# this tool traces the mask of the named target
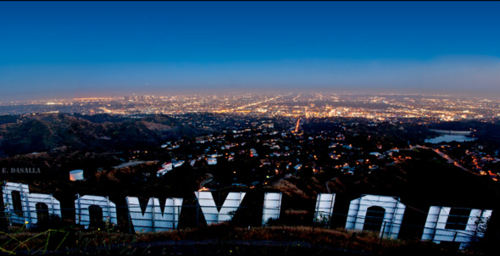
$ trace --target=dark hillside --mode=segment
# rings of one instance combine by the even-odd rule
[[[104,114],[88,115],[74,114],[75,117],[87,120],[93,123],[99,123],[112,122],[110,123],[117,122],[122,122],[128,119],[128,118],[122,116],[118,116],[114,115]]]
[[[52,134],[51,130],[48,125],[44,122],[36,120],[33,120],[28,122],[19,124],[12,128],[2,137],[1,146],[2,151],[7,154],[10,155],[40,151],[45,151],[49,150],[52,145],[56,144],[51,141]]]
[[[16,116],[12,115],[4,115],[0,116],[0,125],[5,124],[12,123],[16,123],[19,116],[15,115]]]
[[[119,150],[142,149],[158,146],[166,140],[180,138],[184,136],[193,137],[201,135],[207,132],[206,130],[182,126],[167,116],[157,116],[138,119],[119,117],[109,115],[83,116],[74,116],[62,114],[41,114],[23,117],[20,123],[8,123],[0,126],[0,156],[10,156],[35,152],[51,151],[61,148],[76,150],[101,151]],[[2,117],[1,122],[12,122],[14,118]]]

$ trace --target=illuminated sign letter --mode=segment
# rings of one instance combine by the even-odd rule
[[[195,194],[197,198],[202,211],[208,225],[229,221],[231,220],[234,212],[238,209],[246,194],[245,192],[230,192],[225,201],[219,212],[216,206],[211,192],[200,192],[196,191]]]
[[[483,229],[479,229],[477,221],[480,220],[484,221],[492,215],[492,210],[470,209],[470,214],[467,216],[459,216],[451,214],[452,207],[432,206],[431,205],[427,218],[422,237],[422,240],[430,240],[438,244],[442,241],[447,241],[460,242],[460,249],[464,249],[471,240],[472,236],[482,237],[484,236]],[[459,217],[466,217],[466,222],[462,223],[449,223],[452,222],[460,222]],[[463,229],[458,229],[457,224],[463,224]],[[447,224],[452,224],[453,228],[446,228]],[[456,218],[455,221],[450,221],[450,217]]]
[[[47,208],[47,218],[51,215],[56,215],[61,217],[61,213],[60,202],[51,195],[43,194],[29,193],[29,186],[25,184],[7,182],[3,189],[3,198],[4,202],[7,206],[7,210],[10,216],[10,222],[18,224],[26,224],[27,228],[32,228],[34,224],[38,224],[38,217],[39,209],[37,209],[37,205],[41,208],[45,208],[39,205],[44,203]],[[16,193],[16,197],[12,195]]]
[[[362,197],[351,201],[346,224],[346,229],[352,229],[361,230],[366,229],[380,232],[380,235],[388,238],[397,239],[401,225],[406,205],[399,202],[399,198],[396,198],[388,196],[364,195]]]
[[[27,202],[27,194],[29,194],[29,187],[27,184],[15,183],[7,182],[3,188],[3,200],[6,205],[6,209],[10,216],[9,220],[13,223],[18,224],[25,224],[25,222],[29,222],[29,218],[28,209],[29,205]]]
[[[268,192],[265,194],[264,201],[263,212],[262,225],[266,225],[270,218],[271,219],[279,219],[281,207],[282,195],[281,193]]]
[[[76,224],[84,225],[86,229],[89,227],[91,220],[91,214],[90,209],[99,209],[100,212],[102,212],[102,221],[117,225],[116,207],[115,203],[111,202],[108,197],[98,196],[92,196],[86,195],[81,197],[77,194],[77,198],[75,201],[75,210],[76,216],[75,220]]]
[[[62,219],[60,202],[51,195],[46,194],[30,193],[27,197],[28,202],[30,211],[29,222],[28,228],[30,228],[32,224],[38,224],[38,214],[37,205],[44,204],[47,208],[47,219],[51,215],[55,215],[61,217]]]
[[[322,194],[318,194],[315,211],[314,219],[316,222],[329,221],[333,213],[333,209],[335,200],[335,194],[326,194],[320,193]]]
[[[142,232],[165,231],[171,230],[177,228],[179,220],[183,199],[181,198],[167,198],[162,213],[158,198],[149,198],[145,213],[142,212],[139,201],[137,197],[126,197],[130,216],[135,232]]]

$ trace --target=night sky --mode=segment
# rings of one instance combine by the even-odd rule
[[[0,102],[24,100],[102,96],[125,96],[133,93],[162,95],[183,93],[295,91],[354,92],[434,93],[500,96],[500,2],[50,2],[0,2]]]

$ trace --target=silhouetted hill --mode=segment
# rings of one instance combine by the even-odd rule
[[[4,115],[0,116],[0,125],[10,123],[16,123],[18,118],[18,116],[7,115]]]
[[[94,123],[114,122],[122,122],[126,120],[128,120],[128,118],[121,116],[112,115],[106,114],[86,115],[78,114],[74,114],[74,116],[79,118],[87,120]]]
[[[107,115],[87,116],[74,116],[63,114],[39,114],[25,117],[2,117],[0,127],[0,155],[11,155],[48,151],[62,147],[75,150],[104,151],[111,150],[138,149],[157,146],[166,140],[179,138],[183,136],[196,136],[207,131],[181,126],[167,116],[157,116],[138,119]]]

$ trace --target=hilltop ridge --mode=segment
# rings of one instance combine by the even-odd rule
[[[0,121],[0,156],[10,156],[35,152],[51,151],[55,149],[68,148],[75,150],[89,150],[96,151],[119,150],[131,148],[145,148],[159,145],[163,140],[179,138],[183,136],[195,136],[209,132],[203,129],[187,127],[179,124],[172,118],[165,116],[151,116],[137,119],[120,116],[114,116],[106,114],[91,116],[60,114],[37,114],[22,116],[1,116]]]

